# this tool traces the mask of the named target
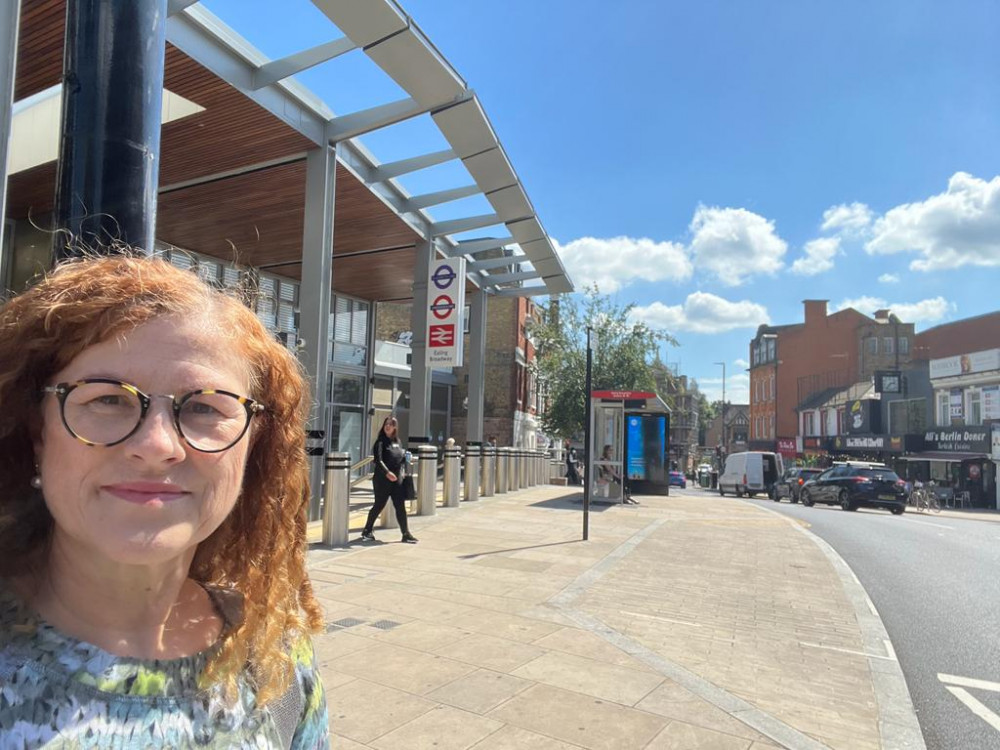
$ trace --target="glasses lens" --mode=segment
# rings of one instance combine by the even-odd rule
[[[142,411],[140,400],[135,393],[120,385],[107,383],[85,383],[76,387],[66,396],[63,407],[64,420],[70,431],[83,440],[100,445],[118,442],[127,437],[139,423]]]
[[[241,438],[247,427],[249,419],[249,412],[238,397],[223,393],[206,392],[193,394],[185,398],[180,407],[179,418],[180,429],[187,441],[196,448],[205,451],[219,451],[231,446]]]

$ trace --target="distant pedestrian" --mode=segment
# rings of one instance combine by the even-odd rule
[[[388,416],[384,421],[373,447],[374,472],[373,479],[374,503],[370,511],[361,537],[363,541],[375,541],[373,530],[375,521],[391,498],[402,534],[402,543],[417,543],[417,539],[409,533],[406,512],[406,494],[404,486],[404,480],[406,476],[406,452],[399,441],[397,420],[392,416]]]
[[[568,484],[575,485],[581,485],[581,480],[577,469],[578,463],[578,459],[576,449],[572,447],[569,440],[565,440],[565,445],[566,475]]]
[[[491,435],[488,439],[487,446],[496,448],[498,444],[498,439],[496,435]]]

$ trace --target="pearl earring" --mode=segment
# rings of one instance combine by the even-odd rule
[[[30,483],[31,487],[35,489],[41,489],[42,485],[42,478],[37,474],[31,478]]]

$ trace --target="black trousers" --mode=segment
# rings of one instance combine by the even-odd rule
[[[406,512],[406,502],[405,491],[401,482],[391,482],[377,474],[373,479],[374,503],[369,512],[364,531],[369,533],[373,530],[375,522],[387,503],[391,499],[393,504],[400,529],[403,535],[408,534],[408,524]]]

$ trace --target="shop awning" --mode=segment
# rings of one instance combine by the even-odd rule
[[[901,460],[912,461],[955,462],[961,462],[967,460],[985,460],[989,457],[982,453],[968,452],[964,453],[958,452],[934,451],[925,452],[899,457]]]

